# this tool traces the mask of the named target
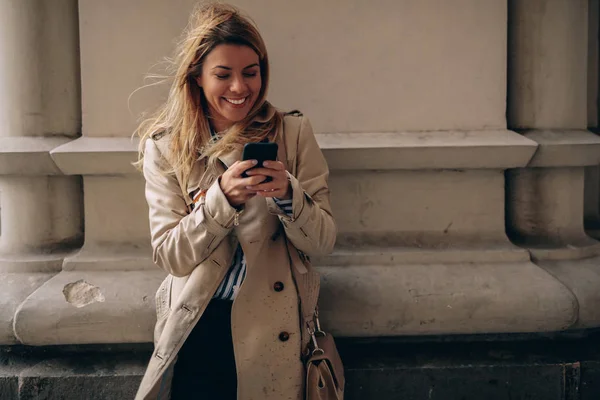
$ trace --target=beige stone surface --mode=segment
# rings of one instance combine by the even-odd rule
[[[475,242],[469,245],[457,246],[443,250],[396,246],[392,247],[387,247],[376,245],[369,246],[365,245],[358,247],[338,245],[331,255],[311,258],[313,264],[317,266],[337,267],[357,265],[367,266],[372,265],[429,264],[483,263],[521,263],[531,261],[529,252],[510,243],[499,243],[495,245],[488,244],[484,246]]]
[[[323,287],[321,307],[324,324],[336,334],[346,336],[362,336],[502,332],[532,332],[564,330],[577,320],[578,303],[569,290],[545,271],[525,260],[519,262],[419,264],[404,262],[400,255],[394,264],[383,265],[371,264],[367,265],[319,266],[323,274]],[[62,272],[27,299],[16,314],[15,331],[22,343],[35,345],[81,343],[147,342],[152,339],[153,305],[147,304],[149,298],[164,275],[160,270],[150,271],[84,271]],[[103,299],[78,307],[65,299],[64,288],[82,281],[94,289],[94,296],[101,294]],[[91,296],[83,296],[81,301],[88,302]]]
[[[312,0],[297,2],[265,0],[238,0],[233,2],[249,12],[260,27],[269,49],[273,73],[269,98],[282,108],[299,108],[311,117],[318,132],[384,132],[404,130],[468,130],[505,128],[506,73],[506,2],[501,0],[482,1],[478,0],[378,0],[374,3]],[[83,129],[86,136],[130,136],[135,126],[135,117],[164,97],[167,88],[146,90],[133,97],[128,111],[128,95],[144,84],[143,75],[173,51],[173,40],[183,29],[195,0],[166,1],[162,0],[81,0],[79,4],[80,16],[83,111]]]
[[[596,165],[596,166],[585,167],[584,196],[584,218],[585,226],[588,231],[593,230],[600,230],[600,166]]]
[[[584,167],[572,167],[570,168],[527,168],[511,170],[507,175],[507,190],[509,194],[507,213],[507,228],[512,239],[527,247],[537,248],[576,247],[585,247],[596,243],[585,234],[583,213],[584,177]]]
[[[339,133],[317,134],[316,138],[326,157],[330,170],[381,169],[446,169],[465,168],[470,169],[513,168],[526,166],[537,149],[537,143],[509,130],[486,130],[482,131],[391,132],[362,134],[358,133]],[[99,137],[81,137],[50,150],[51,158],[65,175],[109,175],[138,174],[131,163],[137,160],[137,152],[138,140],[125,138]]]
[[[600,137],[592,132],[583,130],[527,130],[522,132],[525,137],[536,142],[539,146],[534,156],[527,167],[566,167],[596,165],[600,164]]]
[[[140,174],[132,164],[138,157],[137,153],[139,140],[127,138],[114,138],[82,137],[77,139],[56,147],[50,152],[52,159],[64,174],[69,175],[123,175],[125,174],[136,175]]]
[[[599,104],[598,100],[599,90],[599,77],[600,65],[599,61],[600,37],[600,29],[599,31],[600,22],[598,17],[600,14],[600,0],[588,0],[588,44],[587,53],[588,57],[587,82],[587,123],[588,127],[598,127]]]
[[[588,0],[508,0],[508,6],[510,23],[508,49],[508,113],[509,127],[514,128],[564,129],[587,129],[587,76]]]
[[[155,320],[155,303],[153,294],[166,274],[157,268],[153,271],[68,271],[62,272],[51,279],[23,302],[14,317],[14,333],[21,343],[32,345],[73,344],[96,343],[134,343],[151,341]],[[78,307],[78,301],[86,302],[90,300],[85,290],[78,294],[84,298],[77,299],[77,293],[70,297],[65,297],[64,288],[81,280],[96,288],[94,300],[84,306]]]
[[[144,181],[140,173],[136,175],[117,175],[113,176],[97,175],[84,175],[84,190],[85,242],[80,252],[64,260],[64,270],[116,270],[120,271],[156,269],[151,258],[151,254],[147,205],[144,196]]]
[[[332,205],[338,226],[338,245],[361,247],[365,245],[375,245],[384,247],[399,246],[442,249],[466,244],[484,246],[508,243],[504,228],[504,173],[500,170],[454,170],[432,171],[399,171],[335,171],[331,174],[330,185],[332,193]]]
[[[84,176],[84,183],[85,192],[84,199],[86,230],[86,244],[95,244],[118,243],[124,246],[148,245],[150,238],[148,219],[148,207],[143,195],[145,182],[141,176]]]
[[[536,263],[546,270],[571,290],[576,297],[579,305],[579,314],[577,322],[573,325],[572,329],[578,329],[595,328],[600,326],[600,296],[600,292],[598,289],[600,286],[600,246],[597,246],[595,254],[597,256],[583,259],[571,259],[551,261],[550,260],[538,261]]]
[[[331,170],[343,169],[347,170],[366,169],[391,170],[402,169],[416,170],[427,169],[498,169],[513,168],[527,165],[537,148],[538,144],[510,130],[483,130],[481,131],[448,131],[365,133],[334,133],[317,135],[318,142],[326,157]]]
[[[64,246],[75,245],[80,241],[82,235],[81,216],[81,203],[79,179],[75,177],[53,176],[24,177],[8,176],[1,176],[0,181],[1,205],[0,216],[3,229],[0,238],[0,254],[42,254],[59,250]]]
[[[64,137],[11,137],[0,137],[0,175],[53,175],[62,174],[50,156],[50,151],[57,147],[70,141],[71,139]]]
[[[334,334],[354,337],[371,336],[422,335],[497,332],[542,332],[562,330],[571,326],[578,319],[578,303],[571,291],[541,268],[529,262],[515,263],[496,263],[418,264],[354,266],[321,268],[323,276],[320,311],[322,322]]]
[[[0,272],[0,344],[18,344],[19,342],[15,336],[13,326],[15,313],[17,309],[31,294],[52,277],[56,273],[32,272],[11,273]]]
[[[78,43],[77,0],[4,0],[0,5],[0,54],[7,55],[0,58],[0,136],[21,136],[78,135],[81,126],[80,109],[79,65]]]
[[[121,243],[116,241],[102,244],[94,243],[90,239],[76,254],[72,254],[65,258],[62,269],[65,271],[71,271],[76,270],[81,271],[85,270],[98,271],[121,271],[144,270],[156,270],[157,266],[152,262],[152,251],[149,243],[143,243],[133,244],[125,242]]]

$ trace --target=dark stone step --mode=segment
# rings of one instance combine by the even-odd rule
[[[347,383],[346,400],[394,399],[411,400],[600,400],[600,334],[596,332],[581,332],[573,337],[525,335],[395,338],[362,339],[356,338],[342,338],[337,340],[346,368]],[[96,400],[133,399],[152,348],[145,345],[114,345],[38,347],[15,346],[0,348],[0,400]]]

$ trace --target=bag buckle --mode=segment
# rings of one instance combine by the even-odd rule
[[[315,330],[314,334],[319,337],[324,337],[327,335],[326,334],[321,328],[320,324],[318,308],[316,308],[315,311],[314,317],[314,321],[316,326],[316,330]]]
[[[315,325],[314,321],[311,321],[307,323],[307,330],[311,338],[312,346],[313,348],[311,352],[311,356],[319,355],[323,355],[324,354],[324,350],[319,347],[317,340],[317,330],[315,329]]]
[[[307,330],[311,338],[312,346],[313,348],[311,354],[313,356],[318,355],[322,355],[326,352],[321,348],[320,348],[318,344],[317,337],[325,337],[326,333],[321,329],[318,311],[318,309],[316,309],[313,317],[313,321],[307,321]]]

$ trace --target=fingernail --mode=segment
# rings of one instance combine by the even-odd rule
[[[259,162],[256,160],[252,160],[252,164],[255,165]]]

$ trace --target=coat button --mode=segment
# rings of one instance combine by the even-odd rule
[[[280,292],[283,291],[284,287],[284,284],[282,282],[278,281],[276,282],[275,282],[273,287],[276,292]]]
[[[289,333],[285,332],[281,332],[279,335],[279,340],[283,342],[289,340]]]

